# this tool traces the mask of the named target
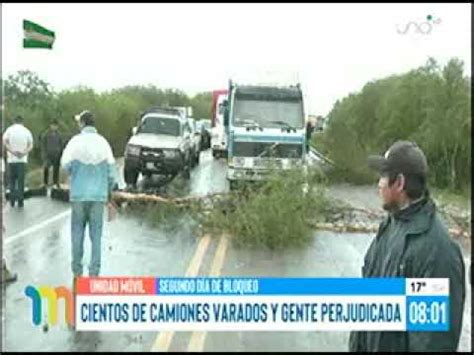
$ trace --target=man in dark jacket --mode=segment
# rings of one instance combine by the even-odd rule
[[[369,156],[369,166],[380,174],[378,186],[384,209],[388,212],[388,216],[381,224],[378,232],[366,253],[362,270],[362,277],[442,278],[449,278],[450,306],[450,324],[448,332],[396,332],[390,331],[352,332],[350,336],[349,347],[352,352],[376,352],[421,351],[425,352],[440,351],[456,352],[461,334],[465,294],[465,266],[460,248],[450,237],[445,226],[438,215],[435,205],[426,186],[428,168],[425,155],[415,143],[404,141],[397,141],[383,156]]]
[[[44,164],[44,185],[48,187],[49,181],[49,172],[51,165],[53,168],[53,183],[59,188],[59,179],[60,161],[64,144],[63,140],[58,129],[58,124],[57,120],[53,120],[50,125],[49,129],[45,132],[43,134],[41,138],[42,155]]]

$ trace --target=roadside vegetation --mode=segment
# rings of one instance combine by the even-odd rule
[[[471,146],[471,78],[465,75],[463,62],[455,58],[450,60],[444,67],[440,67],[434,59],[430,58],[424,66],[399,75],[395,75],[367,83],[360,92],[353,93],[342,99],[337,101],[327,117],[327,127],[324,133],[315,135],[312,143],[316,149],[335,162],[336,166],[331,173],[330,180],[364,184],[373,182],[377,179],[367,168],[366,158],[370,154],[383,154],[389,146],[399,139],[415,141],[424,151],[427,156],[430,169],[430,185],[441,190],[445,190],[466,196],[470,196]]]
[[[153,85],[131,85],[99,93],[88,87],[80,86],[67,90],[57,91],[48,83],[39,77],[36,73],[29,71],[21,71],[2,79],[2,91],[4,108],[1,113],[2,117],[3,131],[12,124],[14,116],[21,115],[25,118],[25,124],[32,132],[36,144],[31,154],[29,171],[33,171],[41,164],[40,157],[40,148],[38,143],[40,135],[48,127],[50,120],[58,119],[61,133],[68,139],[79,132],[73,116],[87,109],[93,112],[97,119],[96,124],[98,129],[110,143],[115,156],[122,156],[133,127],[138,121],[140,112],[152,106],[193,106],[193,116],[197,119],[211,119],[211,93],[203,92],[191,97],[180,90],[172,88],[159,88]]]

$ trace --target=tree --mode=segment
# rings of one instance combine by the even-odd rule
[[[203,92],[195,95],[191,100],[191,105],[193,108],[193,116],[198,119],[211,119],[212,92]]]
[[[360,170],[360,166],[366,166],[366,156],[370,153],[382,153],[398,139],[415,140],[425,152],[430,166],[430,174],[431,182],[440,187],[448,187],[454,190],[464,189],[470,182],[470,137],[471,125],[470,117],[471,109],[470,78],[463,76],[463,62],[455,58],[451,60],[441,69],[434,58],[429,58],[425,65],[401,75],[396,75],[367,83],[360,92],[351,94],[336,102],[328,116],[329,126],[319,144],[324,146],[320,148],[329,155],[344,172],[344,176],[352,176],[353,179],[369,181],[371,175],[366,175]]]

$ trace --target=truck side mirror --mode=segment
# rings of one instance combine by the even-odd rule
[[[137,132],[137,127],[136,126],[132,128],[132,133],[134,136]]]

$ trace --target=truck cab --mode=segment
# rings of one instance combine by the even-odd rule
[[[232,190],[238,181],[261,181],[273,171],[299,168],[305,164],[306,148],[306,135],[305,118],[302,91],[299,84],[282,86],[272,85],[240,85],[229,81],[229,95],[225,122],[227,123],[228,139],[228,169],[227,176]]]

